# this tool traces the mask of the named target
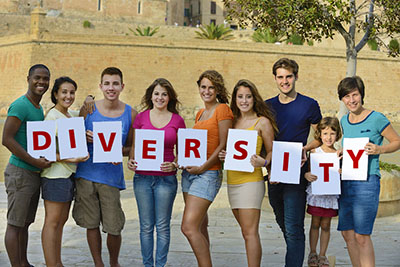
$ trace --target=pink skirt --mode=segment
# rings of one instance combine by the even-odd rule
[[[338,215],[338,211],[337,209],[333,209],[317,207],[308,205],[307,209],[307,213],[314,216],[327,217],[335,217]]]

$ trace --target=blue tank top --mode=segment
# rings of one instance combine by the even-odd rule
[[[111,186],[116,187],[122,190],[126,188],[125,184],[123,171],[123,167],[122,163],[118,165],[114,165],[110,163],[93,163],[93,143],[88,143],[88,150],[91,157],[85,162],[79,163],[77,168],[76,177],[99,183],[106,184]],[[113,118],[108,117],[104,116],[95,108],[95,110],[92,114],[88,114],[85,120],[85,129],[93,131],[93,122],[116,121],[122,121],[122,143],[124,146],[131,126],[132,118],[132,108],[126,104],[124,112],[121,116]]]

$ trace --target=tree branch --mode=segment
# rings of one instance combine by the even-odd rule
[[[356,46],[355,48],[358,53],[365,45],[368,41],[374,21],[374,8],[375,0],[371,0],[369,9],[369,13],[367,19],[368,25],[366,29],[365,33],[363,37],[360,41]]]

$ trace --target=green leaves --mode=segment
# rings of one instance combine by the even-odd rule
[[[385,37],[392,37],[396,34],[400,34],[400,0],[366,0],[362,1],[350,0],[223,0],[227,14],[227,18],[243,27],[258,28],[260,32],[254,35],[261,35],[261,31],[266,31],[264,35],[269,31],[275,33],[284,32],[287,38],[296,34],[300,36],[303,41],[308,42],[312,40],[316,41],[320,41],[324,38],[331,38],[339,32],[345,39],[346,47],[348,51],[359,51],[365,44],[369,40],[380,36]],[[365,33],[362,39],[357,45],[354,36],[355,31]],[[380,42],[377,42],[379,46],[388,46]],[[394,54],[390,51],[397,51],[392,49],[388,52]],[[271,38],[267,35],[264,39]],[[255,38],[260,38],[260,36],[255,36]]]
[[[195,37],[199,39],[220,40],[230,40],[234,38],[233,34],[231,34],[232,30],[233,29],[227,28],[222,24],[215,26],[213,22],[209,25],[202,26],[198,29],[201,31],[196,31],[197,37]]]
[[[159,31],[159,27],[151,28],[153,27],[149,26],[143,28],[140,26],[139,26],[134,30],[130,28],[128,29],[136,36],[152,36],[158,32]]]
[[[270,28],[266,28],[268,29],[259,29],[254,32],[252,36],[253,41],[258,42],[272,43],[281,42],[283,38],[285,35],[282,33],[280,33],[274,34]]]

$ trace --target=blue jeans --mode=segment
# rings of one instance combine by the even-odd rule
[[[156,253],[156,266],[158,267],[165,266],[169,249],[170,239],[170,223],[173,205],[174,200],[177,192],[177,180],[175,175],[165,176],[155,176],[135,174],[134,177],[134,191],[139,213],[140,229],[140,236],[141,250],[144,266],[149,267],[153,267],[154,265],[153,255],[154,241],[154,227],[156,227],[157,234]]]
[[[285,184],[281,183],[277,184],[272,184],[268,183],[268,192],[269,200],[275,214],[277,222],[283,232],[287,248],[286,250],[285,267],[299,267],[303,266],[305,247],[304,220],[306,199],[305,186],[304,184]]]

